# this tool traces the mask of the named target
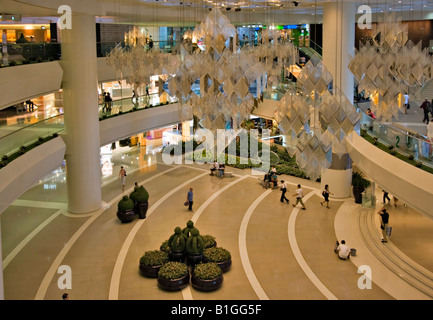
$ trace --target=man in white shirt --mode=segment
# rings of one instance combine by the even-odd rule
[[[407,110],[409,107],[409,96],[406,92],[404,95],[404,114],[407,114]]]
[[[337,253],[340,259],[341,259],[345,260],[349,258],[350,254],[350,248],[345,244],[345,240],[342,240],[340,245],[337,248]]]
[[[303,196],[303,191],[300,184],[298,184],[297,187],[296,194],[292,195],[295,196],[296,196],[296,203],[291,205],[293,205],[294,208],[298,203],[301,203],[302,207],[302,210],[306,210],[306,208],[302,200]]]

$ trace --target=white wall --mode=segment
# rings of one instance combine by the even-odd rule
[[[111,118],[100,121],[100,144],[101,146],[147,131],[179,123],[181,122],[178,109],[178,104],[176,103],[162,106],[146,109],[124,114]]]
[[[50,173],[61,165],[64,158],[66,147],[65,143],[61,137],[57,137],[27,152],[10,163],[5,167],[0,170],[0,214],[17,198],[31,187],[35,185],[41,178]]]
[[[3,109],[24,101],[28,99],[37,97],[57,91],[61,88],[61,84],[63,75],[63,71],[58,61],[49,62],[35,63],[26,65],[0,68],[0,109]]]
[[[421,213],[433,218],[433,206],[432,202],[433,196],[433,174],[430,174],[391,155],[381,150],[361,137],[357,133],[352,133],[346,140],[347,149],[354,165],[383,189],[387,190],[390,194],[394,195],[400,200]]]

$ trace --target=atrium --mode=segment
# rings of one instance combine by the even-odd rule
[[[180,303],[188,301],[228,301],[329,300],[432,300],[433,292],[433,0],[358,0],[179,1],[171,0],[2,0],[0,7],[0,255],[0,300],[63,300],[111,300],[180,301],[172,313],[195,312]],[[207,254],[218,247],[230,253],[230,264],[225,270],[218,260],[219,278],[216,288],[202,287],[197,279],[199,269],[213,263]],[[144,256],[155,251],[167,257],[152,277],[143,272]],[[165,284],[164,267],[171,265],[187,270],[186,282]],[[177,258],[175,249],[183,245],[182,258]],[[202,248],[210,238],[217,243]],[[251,308],[242,311],[259,313]]]

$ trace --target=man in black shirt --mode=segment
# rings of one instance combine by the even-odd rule
[[[381,217],[381,221],[382,237],[383,235],[382,242],[385,243],[386,243],[388,239],[388,237],[386,233],[386,230],[388,225],[389,219],[389,215],[385,208],[382,208],[378,213]]]
[[[426,122],[426,124],[429,124],[429,114],[431,106],[429,101],[430,100],[426,99],[425,100],[420,107],[421,108],[423,109],[424,113],[424,117],[423,122]]]

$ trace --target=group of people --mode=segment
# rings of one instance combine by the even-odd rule
[[[210,169],[210,175],[212,176],[216,175],[217,177],[222,178],[224,177],[225,165],[224,163],[218,163],[216,160],[212,165]]]

